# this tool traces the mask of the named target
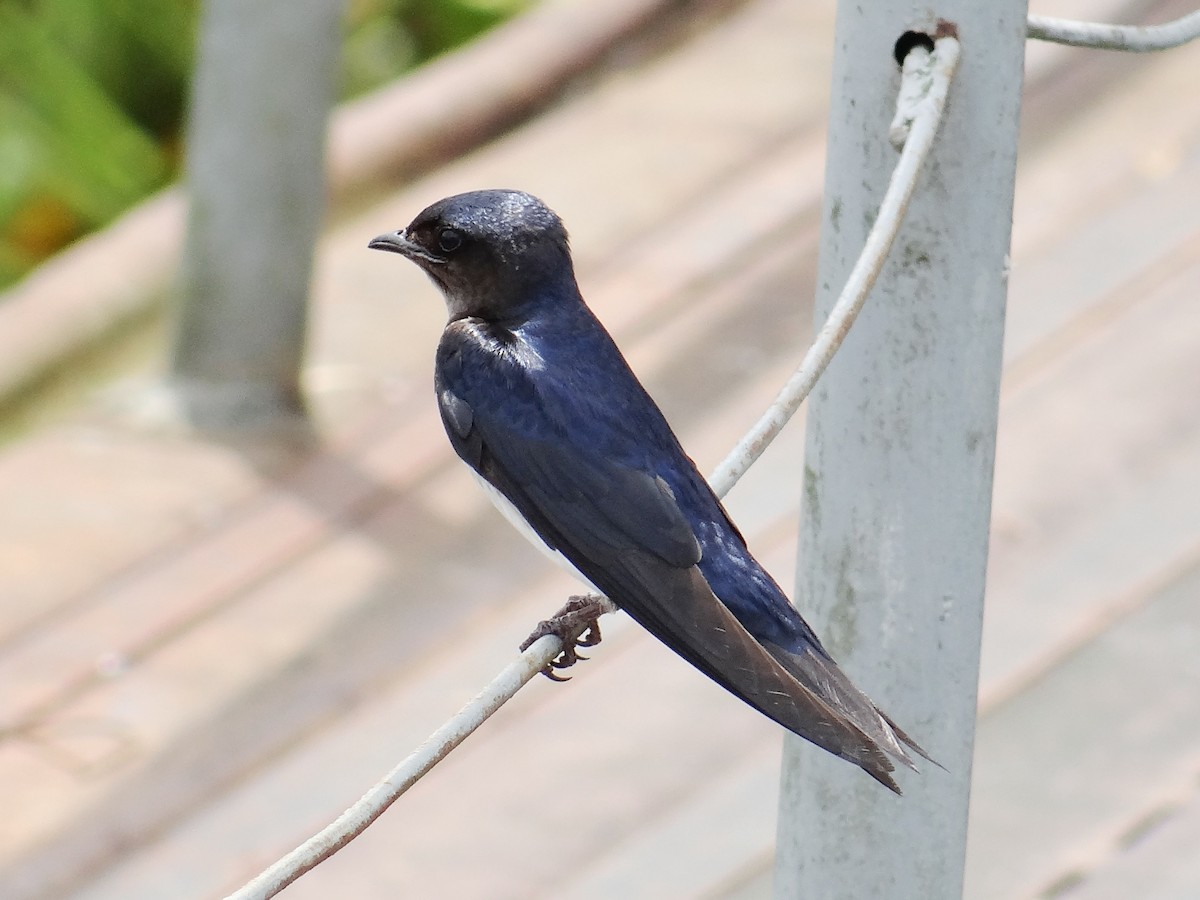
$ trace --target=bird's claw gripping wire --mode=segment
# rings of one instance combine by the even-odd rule
[[[521,652],[527,649],[537,640],[547,635],[557,636],[563,645],[559,655],[542,670],[542,674],[554,681],[562,682],[570,680],[569,676],[559,676],[555,670],[569,668],[577,662],[589,659],[577,653],[578,647],[590,647],[598,645],[602,638],[598,620],[599,616],[612,610],[611,604],[604,598],[595,594],[571,596],[567,603],[549,619],[541,621],[520,647]]]

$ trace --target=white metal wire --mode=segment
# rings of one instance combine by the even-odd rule
[[[354,839],[417,781],[467,737],[526,683],[546,667],[560,652],[561,644],[557,637],[547,636],[534,643],[456,714],[332,823],[273,864],[241,888],[228,896],[225,900],[264,900],[274,896],[306,872]]]
[[[880,208],[880,213],[843,293],[801,364],[764,416],[734,449],[709,480],[717,494],[722,497],[735,484],[796,411],[841,344],[871,288],[898,231],[922,163],[931,146],[959,55],[959,43],[949,36],[937,39],[934,53],[916,47],[905,59],[896,121],[893,125],[892,138],[907,130],[903,150]],[[563,646],[557,637],[547,636],[536,641],[463,708],[335,821],[259,874],[225,900],[267,900],[359,835],[409,788],[559,655]]]
[[[1088,48],[1116,50],[1131,52],[1152,52],[1176,47],[1200,37],[1200,9],[1170,22],[1152,26],[1129,26],[1075,21],[1032,15],[1028,17],[1027,34],[1029,38]]]
[[[766,412],[713,472],[709,480],[717,494],[723,497],[780,432],[806,398],[840,346],[868,296],[898,232],[921,167],[936,134],[948,89],[959,59],[959,42],[950,36],[938,38],[933,54],[916,47],[905,56],[897,113],[889,133],[893,143],[902,143],[903,149],[863,249],[839,297],[805,357]]]

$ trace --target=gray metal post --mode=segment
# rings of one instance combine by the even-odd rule
[[[176,403],[194,424],[219,427],[253,425],[303,414],[299,384],[313,252],[323,210],[325,127],[334,92],[342,3],[337,0],[208,0],[202,21],[187,140],[190,204],[181,298],[174,344],[171,385]]]
[[[1025,27],[1024,0],[943,0],[936,13],[957,25],[963,54],[942,127],[895,248],[865,309],[809,402],[797,602],[851,677],[946,768],[924,764],[922,774],[898,773],[905,796],[895,797],[854,768],[793,738],[785,747],[776,872],[776,896],[809,900],[880,898],[937,900],[961,897],[994,448]],[[935,22],[916,20],[909,0],[839,4],[817,309],[818,322],[825,316],[864,241],[896,156],[886,139],[899,79],[891,48],[906,29],[933,31]]]

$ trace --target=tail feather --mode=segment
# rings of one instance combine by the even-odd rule
[[[807,650],[795,653],[765,641],[766,648],[799,682],[848,719],[881,748],[912,770],[917,771],[917,767],[909,753],[910,750],[931,763],[939,765],[930,755],[858,689],[830,658],[818,650]]]
[[[891,774],[894,770],[891,755],[912,766],[897,735],[863,697],[874,716],[867,716],[846,702],[831,702],[830,698],[861,696],[831,662],[830,672],[821,677],[816,669],[807,666],[804,679],[785,660],[754,639],[713,594],[697,568],[689,570],[671,569],[637,553],[627,553],[623,560],[626,571],[639,576],[626,582],[620,594],[622,607],[645,628],[718,683],[788,729],[862,769],[893,792],[901,793]],[[818,689],[814,684],[844,684],[849,690]],[[640,586],[653,583],[653,593]]]

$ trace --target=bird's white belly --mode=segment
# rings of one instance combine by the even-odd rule
[[[468,466],[469,470],[483,489],[493,504],[509,522],[537,548],[561,567],[586,585],[589,590],[599,594],[603,593],[593,584],[560,552],[550,547],[536,532],[512,503],[503,494],[472,468]]]

